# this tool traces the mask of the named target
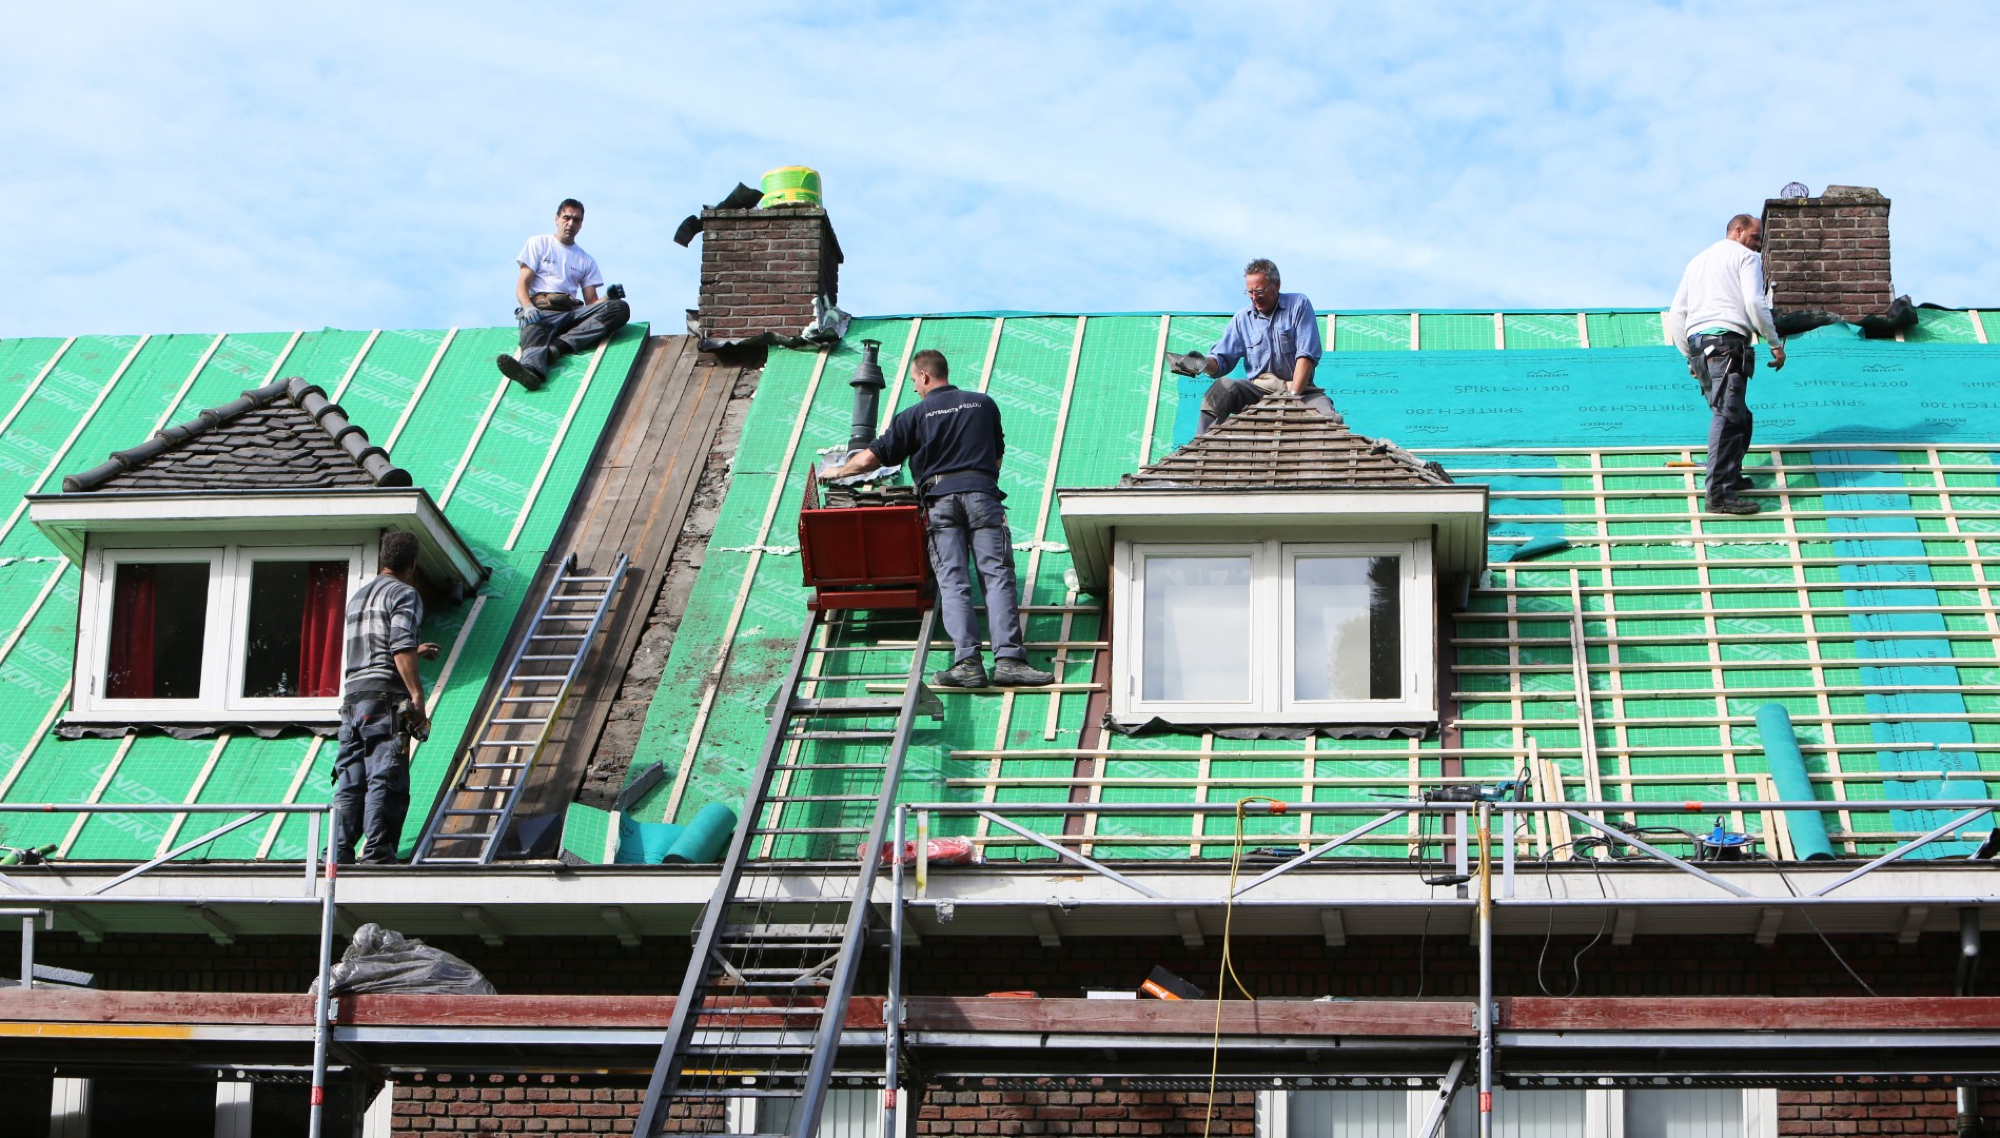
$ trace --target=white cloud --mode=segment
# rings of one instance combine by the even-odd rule
[[[218,3],[50,6],[10,20],[10,66],[0,73],[0,199],[18,204],[22,275],[0,315],[0,335],[504,323],[513,252],[567,194],[591,205],[584,242],[662,331],[693,305],[698,254],[670,243],[679,218],[775,165],[819,167],[847,257],[841,298],[853,311],[1222,309],[1236,304],[1235,272],[1249,256],[1270,255],[1325,308],[1594,306],[1661,303],[1689,253],[1785,182],[1874,184],[1893,197],[1897,288],[1942,304],[1989,303],[1995,232],[1981,212],[1996,169],[2000,82],[1988,61],[2000,15],[1980,6],[1762,5],[1753,20],[1731,5],[1278,5],[1247,14],[1206,5],[776,6],[348,5],[309,9]]]

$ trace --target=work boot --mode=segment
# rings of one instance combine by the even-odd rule
[[[1708,502],[1705,508],[1707,512],[1734,515],[1754,515],[1761,512],[1757,503],[1736,497]]]
[[[983,688],[988,686],[987,675],[980,659],[976,656],[956,662],[950,669],[934,673],[931,679],[931,686],[949,688]]]
[[[523,364],[513,356],[501,353],[496,360],[497,369],[507,378],[531,391],[539,390],[545,382],[544,376]]]
[[[1002,687],[1032,687],[1047,686],[1055,680],[1052,672],[1032,668],[1025,660],[1009,658],[996,659],[992,680],[993,686]]]
[[[1749,477],[1745,476],[1739,476],[1729,489],[1733,493],[1738,493],[1755,488],[1755,485]]]

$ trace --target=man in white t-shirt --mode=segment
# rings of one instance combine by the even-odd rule
[[[1769,346],[1773,372],[1785,366],[1785,350],[1770,308],[1761,257],[1761,222],[1747,214],[1738,214],[1727,223],[1725,237],[1700,252],[1687,267],[1665,319],[1667,338],[1683,353],[1712,411],[1705,490],[1705,509],[1716,514],[1747,515],[1759,513],[1759,505],[1739,495],[1753,485],[1742,473],[1742,464],[1752,436],[1753,416],[1747,404],[1747,385],[1756,365],[1752,334],[1762,336]]]
[[[598,300],[603,278],[595,260],[574,240],[584,221],[584,206],[573,198],[559,204],[554,233],[530,236],[517,258],[516,313],[520,339],[519,357],[501,354],[496,362],[503,375],[531,391],[539,389],[562,354],[587,352],[627,323],[631,314],[620,287],[612,286],[609,300]]]

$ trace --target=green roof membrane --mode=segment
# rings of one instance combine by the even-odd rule
[[[473,602],[428,613],[423,635],[458,653],[448,681],[435,691],[434,742],[417,749],[412,766],[412,810],[405,837],[413,839],[497,658],[528,581],[542,560],[646,333],[645,326],[628,326],[605,347],[587,389],[582,386],[593,357],[569,357],[540,392],[526,393],[498,376],[492,359],[516,345],[514,329],[342,331],[215,336],[90,337],[78,338],[25,403],[19,397],[60,342],[0,341],[0,398],[10,391],[21,408],[0,439],[0,483],[10,496],[58,487],[62,475],[97,464],[105,454],[141,442],[157,425],[185,420],[275,376],[300,376],[326,389],[434,497],[492,575]],[[0,539],[0,646],[13,642],[0,660],[0,784],[7,802],[324,802],[328,797],[334,746],[299,736],[267,740],[247,735],[185,741],[159,736],[61,741],[42,732],[66,694],[75,632],[78,576],[31,525],[17,518]],[[136,859],[212,831],[232,816],[9,817],[8,844],[67,842],[66,857]],[[307,821],[252,822],[193,852],[195,858],[302,857]],[[422,665],[425,683],[437,688],[443,658]]]
[[[1840,604],[1841,578],[1829,567],[1793,568],[1793,557],[1830,556],[1832,537],[1792,537],[1827,530],[1806,493],[1791,499],[1791,516],[1695,520],[1708,418],[1680,357],[1662,342],[1659,313],[1331,313],[1332,345],[1318,374],[1353,428],[1440,456],[1462,481],[1494,481],[1496,552],[1531,533],[1566,532],[1573,549],[1521,566],[1498,565],[1473,602],[1479,622],[1447,626],[1447,636],[1492,639],[1453,648],[1462,670],[1443,682],[1476,697],[1459,705],[1462,747],[1497,749],[1461,760],[1473,777],[1508,778],[1531,738],[1562,772],[1568,799],[1585,797],[1567,633],[1572,572],[1585,590],[1594,711],[1606,794],[1670,802],[1696,797],[1757,797],[1763,764],[1753,722],[1761,702],[1789,703],[1815,773],[1865,772],[1875,763],[1871,712],[1860,696],[1819,691],[1846,682],[1813,662],[1859,658],[1843,614],[1819,613],[1810,639],[1796,582],[1825,581],[1823,604]],[[684,821],[706,801],[738,802],[765,729],[764,711],[805,615],[794,527],[810,456],[847,438],[849,383],[862,337],[882,340],[885,419],[909,401],[908,354],[936,346],[950,357],[954,381],[1000,402],[1010,445],[1002,471],[1025,601],[1060,606],[1070,562],[1052,487],[1108,485],[1187,437],[1206,381],[1176,378],[1158,363],[1166,351],[1207,350],[1226,324],[1226,314],[974,315],[856,321],[847,340],[822,358],[813,352],[773,351],[745,426],[743,449],[639,747],[635,769],[659,760],[678,775],[635,812]],[[1307,802],[1370,801],[1444,769],[1437,740],[1249,742],[1192,735],[1096,738],[1102,761],[1072,754],[1085,737],[1084,693],[946,694],[943,724],[919,723],[900,796],[906,801],[1066,801],[1079,771],[1104,781],[1089,796],[1105,802],[1228,803],[1254,793]],[[1905,467],[1913,509],[1948,510],[1929,467],[1931,445],[1946,442],[1939,462],[1990,467],[1992,441],[1951,409],[1925,405],[1979,401],[2000,360],[1979,343],[1967,313],[1927,312],[1911,343],[1863,342],[1843,328],[1798,339],[1783,373],[1759,372],[1758,443],[1798,444],[1753,453],[1748,469],[1766,485],[1815,484],[1811,448],[1830,438],[1903,442],[1876,461]],[[1100,857],[1227,856],[1229,819],[1106,816],[1093,822]],[[1962,556],[1993,488],[1992,474],[1948,472],[1950,517],[1918,519]],[[1254,827],[1261,845],[1339,834],[1359,823],[1351,816],[1264,817]],[[1104,635],[1098,614],[1035,613],[1029,619],[1030,645]],[[1994,752],[1969,752],[1982,770],[2000,770],[2000,701],[1967,696],[1974,735]],[[1047,856],[967,818],[935,822],[936,831],[988,837],[989,858]],[[1354,856],[1404,856],[1410,835],[1392,826],[1341,851]],[[1988,661],[1996,655],[1983,615],[1951,650]],[[1090,649],[1067,650],[1060,662],[1064,681],[1088,680]],[[1935,567],[1937,581],[1982,581],[1969,567]],[[1851,781],[1848,793],[1884,797],[1879,782]],[[1057,663],[1053,646],[1030,647],[1036,664]],[[2000,557],[2000,543],[1979,542],[1980,556]],[[1764,821],[1753,809],[1743,824],[1761,835]],[[1812,749],[1827,742],[1854,743],[1837,754]]]

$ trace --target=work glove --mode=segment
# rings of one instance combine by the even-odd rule
[[[538,323],[542,318],[541,310],[531,305],[516,308],[515,313],[518,323],[524,326]]]
[[[1185,355],[1166,353],[1165,357],[1169,367],[1175,374],[1192,377],[1205,375],[1209,358],[1198,352],[1191,352]]]

